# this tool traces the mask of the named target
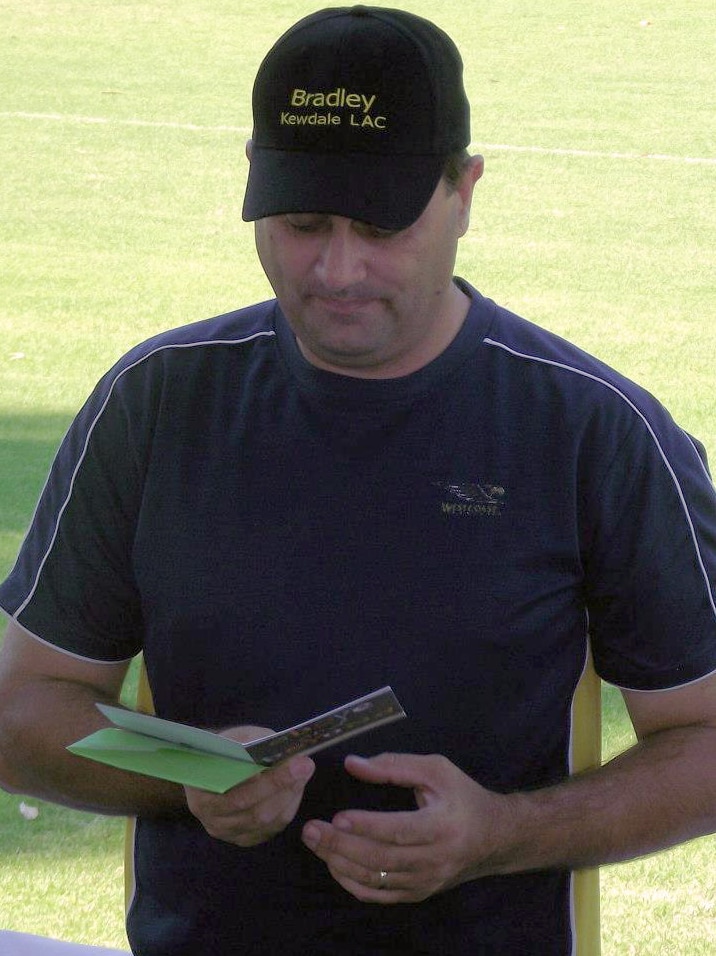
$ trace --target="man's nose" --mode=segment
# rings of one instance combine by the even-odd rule
[[[350,221],[334,223],[323,244],[316,265],[316,275],[325,287],[334,290],[341,290],[365,279],[366,275],[365,244],[361,239],[350,227]]]

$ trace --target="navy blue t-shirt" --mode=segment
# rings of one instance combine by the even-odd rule
[[[283,728],[390,682],[409,718],[351,742],[364,755],[385,750],[444,754],[486,787],[502,792],[548,785],[569,774],[573,695],[591,645],[597,671],[607,682],[647,691],[683,685],[716,669],[716,499],[701,450],[652,397],[579,349],[496,306],[465,284],[473,304],[458,337],[433,363],[403,379],[363,380],[322,371],[305,361],[275,301],[165,333],[132,350],[100,382],[61,447],[16,566],[0,590],[1,605],[30,632],[74,654],[97,660],[124,660],[143,649],[158,715],[209,727],[243,723]],[[139,820],[135,851],[137,890],[129,917],[129,937],[137,956],[252,953],[313,954],[565,954],[571,951],[569,874],[546,872],[478,880],[414,906],[380,907],[355,902],[300,843],[301,822],[349,807],[412,807],[410,792],[358,784],[346,775],[338,749],[321,754],[297,821],[271,843],[244,850],[210,838],[193,818]]]

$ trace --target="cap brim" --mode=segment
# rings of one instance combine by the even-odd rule
[[[245,222],[293,212],[324,213],[367,222],[384,229],[399,230],[406,228],[417,220],[428,204],[442,175],[446,156],[389,156],[366,153],[319,153],[279,150],[257,147],[254,143],[242,215]]]

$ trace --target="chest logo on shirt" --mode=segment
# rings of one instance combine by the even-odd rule
[[[505,505],[506,491],[504,487],[491,481],[483,479],[464,481],[435,480],[431,483],[444,493],[440,503],[441,511],[445,516],[490,517],[500,516]]]

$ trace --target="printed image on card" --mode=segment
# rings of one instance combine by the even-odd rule
[[[299,754],[311,754],[373,728],[404,718],[406,714],[391,688],[385,687],[293,727],[253,742],[244,745],[253,760],[265,766],[270,766],[282,759]]]

